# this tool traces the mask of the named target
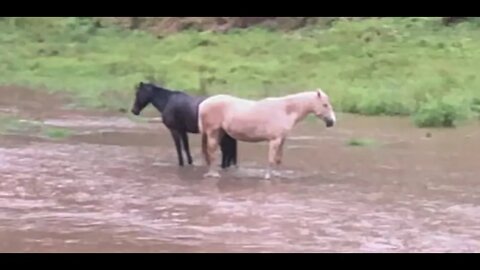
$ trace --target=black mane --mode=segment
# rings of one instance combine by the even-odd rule
[[[170,94],[183,93],[180,91],[176,90],[172,90],[158,85],[154,83],[148,82],[142,82],[138,85],[137,90],[137,91],[145,87],[152,89],[156,94],[159,94],[167,96],[172,95]]]

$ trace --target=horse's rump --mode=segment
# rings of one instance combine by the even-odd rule
[[[243,110],[249,108],[257,103],[257,101],[239,98],[234,96],[228,95],[216,95],[207,98],[202,102],[199,111],[200,114],[205,111],[211,112],[212,110],[216,112],[215,114],[219,116],[223,116],[228,113],[234,111],[239,110]]]
[[[201,102],[198,107],[198,126],[200,134],[205,132],[205,127],[208,126],[208,127],[216,122],[221,123],[224,113],[224,108],[223,104],[225,104],[225,99],[231,96],[227,95],[218,95],[214,96],[208,97]],[[214,109],[215,113],[213,116],[210,112]]]
[[[166,106],[164,111],[162,115],[167,118],[165,124],[177,129],[184,130],[190,133],[199,133],[198,122],[198,105],[206,98],[193,96],[183,93],[179,93],[172,96]]]

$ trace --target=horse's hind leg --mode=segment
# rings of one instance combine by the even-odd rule
[[[182,156],[180,136],[179,132],[176,130],[170,130],[172,136],[174,141],[177,153],[179,166],[184,166],[183,156]]]
[[[221,159],[222,157],[221,164],[221,168],[224,169],[228,167],[229,166],[228,162],[229,156],[228,140],[229,139],[225,137],[223,138],[222,138],[220,146],[221,148]]]
[[[225,135],[223,139],[225,141],[226,153],[227,151],[226,159],[225,164],[226,162],[226,167],[236,165],[237,155],[237,140],[233,138],[225,132]]]
[[[237,164],[237,140],[231,137],[229,137],[230,142],[228,148],[229,146],[229,150],[230,154],[228,160],[228,165],[236,166]]]
[[[215,163],[216,159],[215,158],[215,154],[218,148],[219,144],[219,132],[218,130],[214,130],[212,131],[208,131],[207,134],[208,139],[207,142],[207,155],[210,161],[209,168],[208,172],[203,176],[206,177],[220,177],[219,171],[215,169],[216,167]]]
[[[202,153],[205,160],[207,166],[210,166],[210,157],[209,159],[207,148],[208,138],[206,134],[202,134]]]
[[[229,166],[228,162],[229,156],[229,141],[226,133],[223,132],[221,135],[219,132],[219,136],[221,155],[221,168],[224,169],[228,167]]]
[[[183,144],[187,157],[188,164],[190,164],[190,166],[193,162],[193,160],[190,152],[189,145],[188,135],[184,130],[182,133],[181,131],[181,136]]]
[[[234,164],[234,159],[236,163],[236,140],[234,139],[225,132],[224,132],[218,136],[222,136],[222,137],[220,141],[222,156],[222,160],[221,167],[224,169]]]

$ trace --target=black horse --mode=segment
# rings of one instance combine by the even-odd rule
[[[191,96],[184,92],[166,89],[151,83],[140,82],[136,88],[136,97],[131,112],[135,115],[139,115],[142,110],[150,103],[161,113],[163,122],[170,131],[174,141],[177,152],[179,165],[184,167],[184,163],[181,148],[182,143],[188,159],[188,165],[193,163],[189,147],[189,142],[187,133],[199,133],[198,122],[198,106],[207,97],[197,96]],[[237,141],[225,133],[220,142],[222,157],[221,167],[226,168],[237,163]]]

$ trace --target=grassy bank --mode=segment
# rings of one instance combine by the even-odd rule
[[[46,125],[41,122],[31,120],[23,119],[0,113],[0,135],[13,134],[19,134],[24,135],[35,136],[52,139],[62,139],[68,137],[74,133],[70,130],[69,129],[50,126]]]
[[[133,86],[141,80],[154,80],[174,89],[185,89],[193,93],[229,93],[244,97],[258,98],[268,95],[278,95],[320,87],[330,95],[336,110],[367,115],[410,115],[417,126],[453,126],[462,121],[477,118],[480,111],[480,79],[476,71],[480,69],[480,24],[472,21],[449,27],[442,26],[438,18],[391,18],[356,21],[338,21],[331,28],[311,27],[293,32],[285,33],[259,29],[235,30],[225,34],[188,32],[183,32],[159,39],[147,33],[110,27],[98,28],[88,19],[64,18],[9,18],[0,20],[0,83],[32,86],[73,93],[80,105],[113,108],[129,108],[133,97]]]

